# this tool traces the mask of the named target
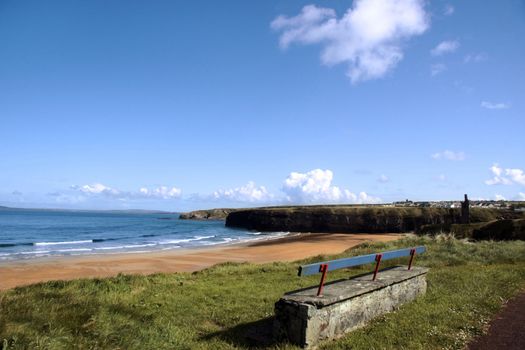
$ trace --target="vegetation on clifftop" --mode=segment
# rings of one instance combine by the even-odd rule
[[[365,254],[379,251],[424,244],[429,250],[416,258],[416,265],[430,267],[427,294],[391,313],[377,319],[365,328],[352,332],[340,340],[322,344],[321,349],[368,349],[372,348],[437,349],[462,349],[469,340],[483,332],[488,322],[505,301],[525,287],[525,242],[487,242],[470,243],[443,236],[410,238],[387,243],[364,244],[336,256],[320,256],[293,263],[253,264],[223,264],[195,273],[156,274],[149,276],[120,275],[113,278],[80,280],[65,282],[49,282],[7,291],[0,293],[0,349],[68,349],[72,348],[111,349],[242,349],[253,347],[276,349],[296,349],[293,345],[272,342],[267,336],[270,330],[274,304],[283,293],[318,283],[318,276],[296,278],[297,266],[301,263]],[[372,265],[330,272],[329,281],[372,270]],[[384,267],[391,265],[396,261],[386,261]]]
[[[419,230],[419,234],[434,234],[448,233],[458,238],[465,238],[477,240],[525,240],[525,219],[503,219],[501,220],[495,220],[487,222],[482,222],[466,224],[439,225],[428,225],[424,226]]]

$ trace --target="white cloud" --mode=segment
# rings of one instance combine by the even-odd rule
[[[525,193],[521,192],[519,192],[518,195],[518,199],[524,201],[525,201]]]
[[[369,195],[365,192],[360,192],[357,199],[356,203],[363,204],[373,204],[382,203],[382,199],[378,197],[376,197]]]
[[[386,183],[390,180],[389,179],[386,175],[382,174],[382,176],[381,174],[377,180],[377,181],[382,183]]]
[[[95,184],[79,186],[75,185],[71,186],[72,189],[77,190],[83,193],[88,194],[101,194],[109,196],[117,196],[120,192],[117,190],[99,183],[93,183]]]
[[[505,197],[503,195],[497,194],[495,196],[495,200],[497,201],[501,201],[505,200]]]
[[[478,53],[476,54],[467,54],[464,58],[464,63],[476,63],[484,61],[487,59],[487,55],[484,53]]]
[[[464,152],[458,152],[447,150],[446,150],[442,152],[438,152],[431,155],[432,158],[438,160],[445,159],[443,160],[461,161],[465,160],[466,156]]]
[[[321,59],[323,64],[330,65],[344,63],[348,65],[347,74],[353,83],[382,77],[389,71],[394,68],[403,57],[402,42],[412,37],[424,33],[429,27],[429,18],[424,8],[425,0],[356,0],[341,18],[337,18],[335,10],[311,5],[306,5],[298,15],[291,17],[280,15],[270,24],[274,30],[282,32],[280,39],[280,46],[285,49],[294,43],[303,44],[322,44]]]
[[[457,40],[451,40],[447,41],[444,41],[440,43],[434,48],[430,51],[433,56],[440,56],[447,53],[451,53],[455,51],[459,48],[460,44]]]
[[[521,169],[506,168],[506,169],[501,168],[498,164],[494,164],[490,169],[494,177],[485,181],[485,184],[490,185],[496,185],[500,184],[505,185],[519,184],[525,186],[525,172]]]
[[[439,74],[445,71],[446,69],[446,65],[441,63],[436,63],[438,64],[432,64],[431,67],[431,76],[434,76]]]
[[[485,184],[489,185],[502,184],[509,185],[513,183],[508,179],[502,176],[503,172],[503,169],[498,166],[498,164],[494,164],[490,169],[494,176],[493,178],[485,181]]]
[[[264,186],[256,186],[254,182],[250,181],[244,186],[239,187],[232,189],[215,191],[212,196],[215,200],[224,199],[239,202],[265,202],[270,200],[274,197],[267,190]]]
[[[131,195],[135,197],[149,198],[164,199],[168,199],[179,198],[182,194],[182,190],[178,188],[174,187],[161,186],[154,189],[140,188],[139,192]]]
[[[494,103],[486,101],[482,101],[481,103],[481,107],[493,110],[506,109],[510,108],[510,105],[506,103]]]
[[[525,175],[523,170],[521,169],[505,169],[505,171],[506,175],[510,177],[512,181],[518,184],[525,185]]]
[[[156,188],[150,189],[144,187],[139,189],[139,191],[123,191],[98,183],[80,186],[76,185],[71,186],[71,189],[78,191],[86,195],[93,196],[103,196],[118,199],[172,199],[181,197],[182,193],[181,189],[174,187],[161,186]]]
[[[333,172],[330,170],[315,169],[306,173],[293,172],[285,179],[282,190],[286,195],[286,201],[294,203],[376,203],[381,202],[380,198],[373,197],[362,191],[357,195],[348,190],[340,188],[336,186],[332,186]]]
[[[446,4],[444,10],[444,15],[448,16],[452,15],[455,11],[455,9],[452,5],[448,4]]]

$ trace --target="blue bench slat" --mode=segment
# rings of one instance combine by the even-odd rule
[[[335,260],[322,262],[300,266],[298,274],[300,276],[305,276],[320,273],[320,264],[328,264],[328,271],[351,267],[375,262],[376,254],[370,254],[355,257],[339,259]],[[407,248],[398,250],[383,252],[379,254],[383,254],[382,261],[406,256],[410,256],[410,252],[412,248]],[[420,254],[426,251],[425,246],[419,246],[415,248],[416,250],[416,254]]]
[[[403,249],[391,251],[388,251],[383,253],[382,260],[386,260],[393,259],[405,256],[409,256],[412,248],[406,248],[408,249]],[[424,252],[426,250],[424,246],[418,246],[420,247],[415,247],[416,251],[416,254],[420,254]]]

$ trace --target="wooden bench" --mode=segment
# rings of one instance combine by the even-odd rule
[[[402,249],[353,257],[334,260],[316,263],[300,266],[298,270],[298,276],[305,276],[322,273],[321,279],[318,287],[317,296],[321,296],[325,282],[327,272],[339,269],[353,267],[376,262],[374,273],[372,280],[376,280],[378,271],[381,261],[389,260],[403,257],[410,256],[408,271],[412,268],[413,261],[416,254],[424,253],[427,249],[423,246],[418,246],[418,247]]]
[[[287,339],[291,342],[303,347],[308,348],[316,346],[320,340],[337,338],[348,332],[365,325],[374,318],[391,311],[425,293],[427,286],[426,280],[427,268],[413,266],[416,254],[420,254],[426,251],[424,246],[416,247],[383,252],[304,265],[299,267],[298,276],[306,276],[321,273],[321,279],[319,285],[286,293],[275,305],[275,311],[274,334],[277,339]],[[327,272],[361,265],[375,263],[374,272],[326,283]],[[379,270],[381,262],[409,256],[408,266],[396,266]]]

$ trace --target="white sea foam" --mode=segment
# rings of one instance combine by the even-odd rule
[[[56,252],[79,252],[88,251],[92,251],[92,249],[88,248],[73,248],[71,249],[64,249],[56,250]]]
[[[156,246],[158,244],[154,243],[149,243],[147,244],[140,244],[132,245],[134,244],[128,245],[115,246],[101,247],[97,247],[93,249],[97,250],[113,250],[126,249],[130,249],[139,248]]]
[[[110,250],[121,249],[125,249],[125,246],[111,246],[107,247],[97,247],[93,249],[95,250]]]
[[[128,245],[125,245],[124,248],[128,249],[133,248],[137,248],[146,247],[155,246],[158,244],[154,243],[149,243],[147,244]]]
[[[82,240],[80,241],[73,241],[55,242],[41,242],[33,243],[33,245],[38,246],[43,246],[62,245],[81,244],[91,243],[94,241],[90,240]]]
[[[28,255],[45,254],[51,253],[51,251],[29,251],[27,252],[20,252],[20,254]]]
[[[159,242],[159,244],[172,244],[185,243],[194,241],[198,241],[210,238],[214,238],[215,236],[213,235],[211,236],[196,236],[193,238],[182,239],[165,241]]]
[[[263,241],[277,239],[286,236],[290,235],[290,232],[269,232],[265,234],[267,235],[257,235],[257,237],[248,239],[243,241],[248,242]]]
[[[162,248],[161,251],[171,250],[181,248],[181,246],[172,246],[170,247]]]

